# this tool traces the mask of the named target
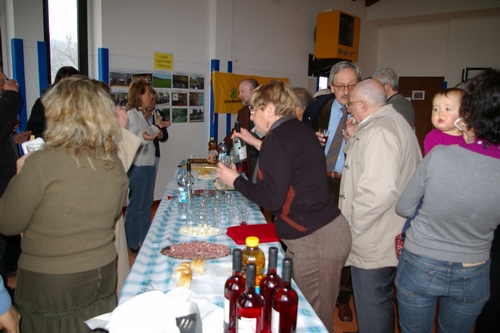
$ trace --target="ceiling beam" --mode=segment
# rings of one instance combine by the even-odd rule
[[[368,7],[380,1],[381,0],[365,0],[365,7]]]

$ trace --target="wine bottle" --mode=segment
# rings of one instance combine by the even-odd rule
[[[268,270],[266,275],[261,279],[260,284],[260,294],[264,299],[264,311],[263,326],[262,333],[267,333],[271,332],[271,326],[272,306],[274,293],[281,285],[281,279],[277,273],[277,255],[278,251],[277,247],[269,247],[269,257]]]
[[[241,270],[242,260],[242,253],[241,249],[233,249],[233,271],[232,276],[227,279],[225,283],[224,290],[224,332],[229,333],[236,333],[236,326],[237,314],[236,303],[238,298],[245,290],[245,279],[242,274]]]
[[[298,297],[296,292],[291,286],[291,282],[292,268],[293,264],[291,258],[284,258],[282,266],[282,286],[276,290],[273,300],[273,306],[271,322],[271,333],[293,333],[296,331],[296,327],[298,307]]]
[[[260,333],[262,328],[263,306],[264,305],[263,298],[255,292],[255,272],[256,266],[252,263],[246,265],[246,290],[238,297],[237,304],[237,333]]]
[[[233,140],[233,153],[234,163],[238,172],[241,173],[246,172],[248,168],[247,154],[246,143],[242,139],[235,137]],[[235,121],[235,127],[234,127],[236,132],[240,133],[241,130],[239,121]]]
[[[186,168],[187,172],[186,177],[186,188],[187,194],[192,200],[194,197],[194,178],[191,173],[191,162],[188,161],[186,164]]]

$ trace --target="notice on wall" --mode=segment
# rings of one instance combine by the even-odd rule
[[[197,123],[204,122],[205,100],[205,94],[204,90],[205,76],[201,74],[186,73],[167,71],[135,70],[115,68],[110,69],[110,81],[111,94],[115,104],[127,110],[129,84],[139,80],[145,81],[156,90],[155,113],[165,120],[169,120],[173,123]]]
[[[173,70],[173,55],[172,53],[168,53],[154,52],[154,69],[159,70]]]

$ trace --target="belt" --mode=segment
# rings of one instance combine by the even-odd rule
[[[342,176],[342,173],[334,172],[335,171],[330,171],[328,172],[327,173],[327,177],[338,178],[339,180]]]

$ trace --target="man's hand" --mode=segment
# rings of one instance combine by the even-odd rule
[[[248,144],[252,145],[253,146],[259,151],[261,146],[262,142],[263,141],[257,138],[250,132],[246,129],[245,128],[241,128],[239,133],[235,131],[233,133],[231,137],[232,139],[236,138],[240,138]]]
[[[345,141],[347,142],[355,133],[357,129],[358,125],[357,125],[355,120],[352,116],[351,118],[347,120],[346,125],[346,129],[342,131],[343,136]]]
[[[10,79],[8,81],[4,83],[3,88],[5,90],[15,91],[17,92],[19,91],[19,87],[17,81]]]
[[[1,315],[0,316],[0,330],[4,329],[3,330],[8,333],[18,333],[20,332],[19,328],[20,316],[13,306],[11,306],[8,311]]]
[[[31,134],[31,131],[23,131],[25,132],[20,132],[13,135],[13,139],[16,144],[21,144],[27,141],[29,138]]]
[[[214,163],[215,159],[218,155],[218,152],[216,151],[212,151],[211,153],[207,155],[207,161],[210,163]]]
[[[324,137],[322,133],[318,131],[319,132],[315,132],[315,134],[317,137],[322,147],[324,147],[326,143],[327,139]]]

